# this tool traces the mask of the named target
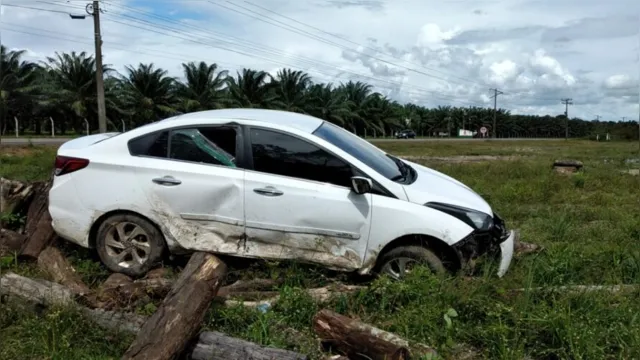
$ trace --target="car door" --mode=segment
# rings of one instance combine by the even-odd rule
[[[241,143],[238,128],[234,126],[192,127],[171,129],[134,140],[130,147],[137,155],[136,177],[148,200],[151,211],[149,215],[162,229],[169,243],[176,243],[187,249],[236,254],[244,238],[244,170],[237,165],[236,155],[239,147],[235,144]]]
[[[288,133],[260,127],[247,128],[246,137],[250,144],[246,150],[250,164],[245,174],[245,214],[247,241],[245,251],[245,256],[280,259],[289,259],[320,264],[335,269],[356,269],[362,266],[369,235],[372,198],[370,193],[359,195],[350,190],[350,181],[353,171],[350,165],[333,154],[306,140]]]

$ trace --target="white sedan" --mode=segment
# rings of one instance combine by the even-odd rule
[[[459,181],[421,165],[394,157],[344,129],[314,117],[290,112],[255,109],[224,109],[185,114],[143,126],[124,133],[90,135],[65,142],[57,151],[54,182],[48,197],[53,227],[59,236],[87,248],[95,248],[104,264],[111,270],[133,276],[141,276],[158,263],[166,252],[177,253],[202,251],[248,258],[285,259],[317,264],[336,270],[383,273],[399,279],[416,263],[427,264],[434,272],[457,271],[485,252],[500,253],[499,277],[506,273],[511,261],[517,232],[507,230],[503,221],[480,196]]]

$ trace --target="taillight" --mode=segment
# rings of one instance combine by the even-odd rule
[[[55,170],[54,175],[59,176],[73,172],[87,167],[89,163],[88,159],[77,158],[62,156],[57,156],[55,162]]]

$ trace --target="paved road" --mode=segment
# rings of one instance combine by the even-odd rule
[[[0,146],[22,146],[29,145],[29,143],[36,145],[60,145],[72,138],[43,138],[2,138],[0,141]],[[417,139],[405,139],[401,140],[391,139],[371,139],[371,142],[391,142],[395,141],[412,142],[422,142],[445,141],[483,141],[483,139],[453,138],[421,138]],[[559,140],[552,138],[500,138],[496,141],[534,141],[555,140]]]

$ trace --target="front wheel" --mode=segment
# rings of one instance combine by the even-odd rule
[[[441,259],[433,251],[421,246],[401,246],[391,250],[382,256],[379,262],[378,273],[388,275],[394,279],[401,280],[417,265],[426,265],[434,274],[444,274],[446,269]]]
[[[96,245],[98,254],[104,265],[112,271],[122,273],[134,277],[142,276],[161,260],[165,247],[164,239],[161,232],[151,223],[142,217],[131,214],[117,214],[106,219],[100,226],[97,232]]]

